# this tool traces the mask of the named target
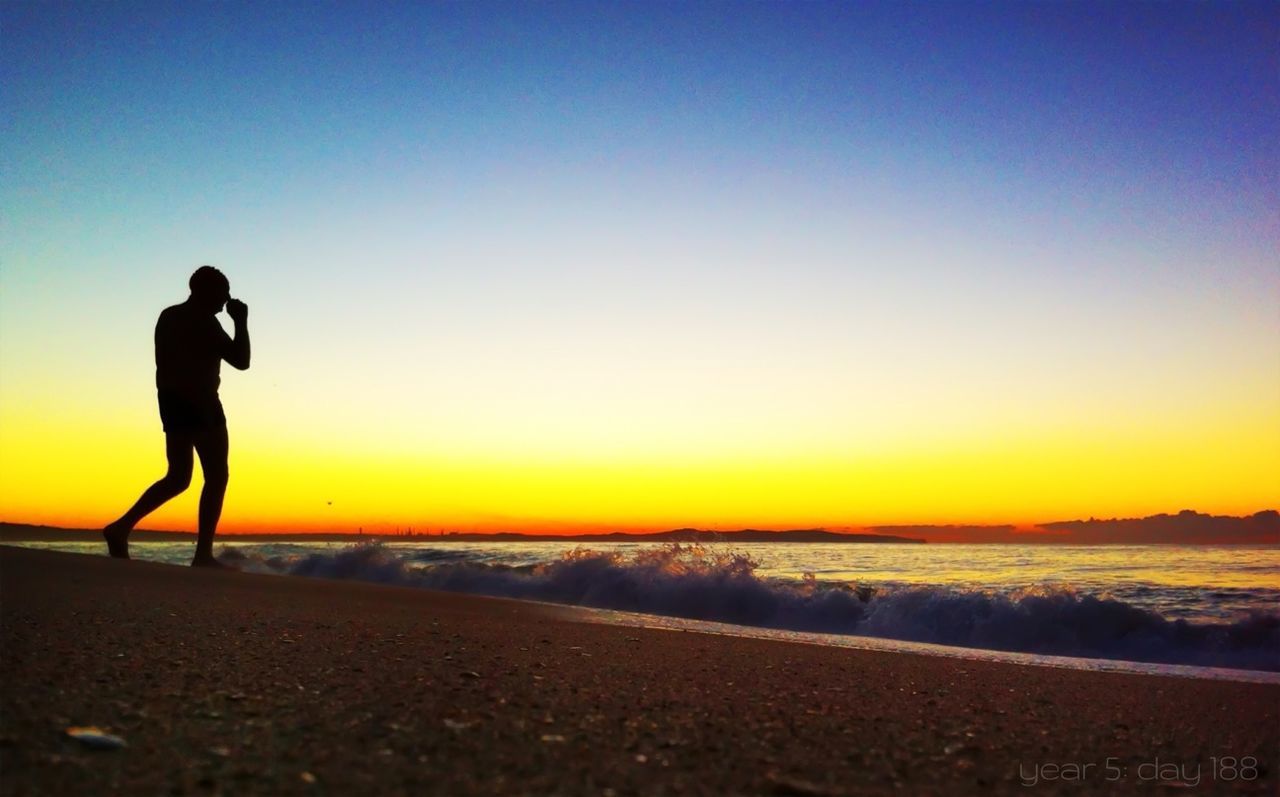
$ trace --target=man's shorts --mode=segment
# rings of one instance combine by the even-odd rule
[[[170,391],[160,390],[158,394],[159,410],[165,434],[192,434],[204,431],[225,428],[226,420],[221,403],[216,395],[208,399],[195,400]]]

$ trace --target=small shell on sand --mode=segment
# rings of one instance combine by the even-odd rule
[[[78,741],[87,748],[97,750],[114,750],[123,748],[128,745],[122,737],[107,733],[101,729],[93,726],[74,726],[66,729],[65,733],[70,737]]]

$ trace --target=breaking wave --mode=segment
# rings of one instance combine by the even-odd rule
[[[809,576],[794,581],[757,576],[757,563],[745,554],[677,544],[621,553],[578,548],[551,562],[517,565],[478,561],[445,549],[401,551],[375,543],[357,545],[331,552],[266,557],[228,547],[219,555],[251,571],[371,582],[542,601],[795,631],[844,634],[1026,653],[1280,671],[1280,612],[1256,611],[1234,622],[1195,622],[1167,617],[1106,595],[1081,594],[1071,588],[1047,587],[1001,591],[932,586],[870,587],[819,581]]]

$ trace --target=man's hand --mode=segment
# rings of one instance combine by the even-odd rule
[[[226,311],[233,322],[240,323],[244,323],[247,321],[248,309],[247,305],[242,301],[235,299],[228,299],[226,306]]]

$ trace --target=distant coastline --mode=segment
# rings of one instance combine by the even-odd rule
[[[831,532],[823,529],[710,531],[686,528],[652,533],[631,533],[621,532],[567,535],[527,534],[512,532],[448,532],[440,534],[412,533],[391,534],[337,533],[279,533],[221,534],[218,541],[259,542],[364,542],[368,541],[423,542],[604,542],[631,543],[658,542],[706,543],[717,542],[757,543],[762,542],[803,543],[864,543],[925,544],[924,539],[878,534]],[[101,540],[100,530],[65,528],[0,522],[0,542],[85,542]],[[137,529],[129,538],[136,542],[194,541],[194,532],[147,530]]]
[[[451,542],[548,542],[609,543],[688,542],[880,544],[1010,543],[1018,544],[1280,544],[1280,511],[1266,510],[1242,517],[1210,515],[1184,510],[1176,514],[1159,514],[1142,518],[1070,520],[1024,526],[1002,525],[912,525],[866,527],[855,532],[840,532],[823,529],[713,531],[689,528],[648,533],[618,532],[557,535],[510,532],[376,533],[224,533],[218,538],[224,542],[350,542],[373,541],[446,543]],[[0,522],[0,542],[88,542],[101,540],[99,530]],[[193,532],[137,530],[131,539],[138,541],[193,541]]]

